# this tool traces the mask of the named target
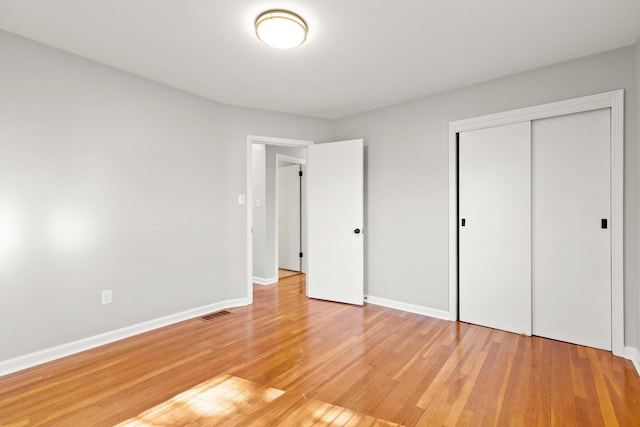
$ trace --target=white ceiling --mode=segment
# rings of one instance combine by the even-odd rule
[[[640,37],[640,0],[235,0],[0,0],[0,28],[114,67],[227,104],[321,117],[335,118],[530,69],[635,43]],[[309,25],[308,41],[301,47],[286,52],[263,46],[254,36],[253,22],[258,14],[270,8],[289,9],[301,15]]]

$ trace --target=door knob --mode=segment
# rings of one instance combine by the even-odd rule
[[[361,230],[358,228],[357,227],[354,231],[355,234],[360,234]]]

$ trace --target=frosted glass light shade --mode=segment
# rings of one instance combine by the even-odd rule
[[[264,43],[269,46],[280,49],[287,49],[294,48],[301,45],[306,39],[307,33],[307,27],[305,21],[297,15],[291,12],[282,10],[270,10],[259,15],[255,22],[255,28],[257,37]]]

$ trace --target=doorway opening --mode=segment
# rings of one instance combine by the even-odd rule
[[[363,199],[364,177],[364,144],[362,139],[330,142],[315,145],[307,141],[251,136],[247,137],[247,274],[248,304],[253,302],[253,284],[269,284],[277,282],[277,258],[275,248],[275,200],[265,188],[275,184],[275,152],[300,158],[307,157],[307,176],[303,176],[303,192],[302,237],[303,252],[310,253],[309,257],[303,257],[302,269],[306,277],[306,295],[311,298],[350,304],[364,305],[364,242],[363,229],[364,207]],[[297,148],[297,153],[285,152]],[[265,176],[261,183],[260,176]],[[267,162],[273,161],[271,167]],[[264,163],[264,171],[260,169]]]
[[[279,277],[279,258],[277,194],[277,177],[278,163],[284,165],[293,165],[304,172],[306,160],[306,148],[314,143],[311,141],[248,135],[247,140],[247,261],[247,293],[249,301],[253,301],[253,283],[266,285],[276,283]],[[305,182],[303,178],[298,191],[301,196],[298,209],[299,215],[298,234],[298,254],[306,252],[306,200]],[[303,256],[302,264],[298,261],[299,271],[305,272],[306,260]]]

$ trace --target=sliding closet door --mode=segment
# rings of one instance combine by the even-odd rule
[[[533,284],[533,335],[609,350],[611,349],[611,294],[610,209],[610,109],[598,110],[534,121],[532,127],[533,149]]]
[[[508,125],[459,133],[459,277],[459,320],[518,333],[531,335],[531,122],[524,122]]]

